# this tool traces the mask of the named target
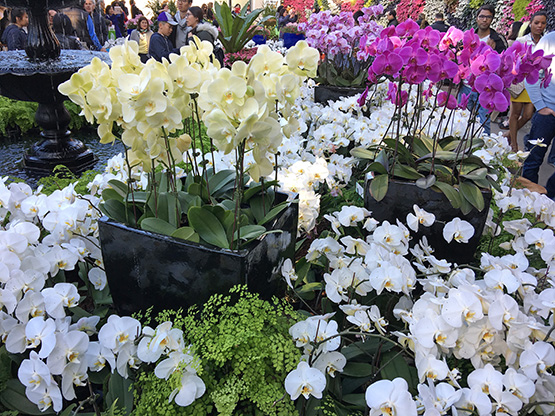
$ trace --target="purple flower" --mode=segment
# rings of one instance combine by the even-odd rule
[[[458,105],[456,97],[444,91],[441,91],[438,95],[437,100],[438,106],[441,107],[445,106],[449,109],[453,110],[458,108]]]
[[[387,75],[396,76],[399,72],[402,67],[403,63],[402,57],[395,53],[390,53],[388,54],[382,54],[376,57],[371,67],[372,71],[377,75]]]
[[[401,107],[405,105],[408,100],[408,92],[406,91],[401,91],[399,94],[397,84],[393,82],[390,82],[388,88],[387,98],[397,106],[397,107]]]

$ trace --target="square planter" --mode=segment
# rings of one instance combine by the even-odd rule
[[[364,202],[364,207],[372,212],[372,217],[379,221],[386,220],[395,225],[397,219],[406,224],[406,215],[413,212],[413,205],[416,204],[420,208],[435,215],[436,219],[435,223],[430,227],[419,226],[419,231],[413,237],[412,244],[417,243],[424,235],[428,240],[428,244],[435,250],[433,254],[439,259],[443,259],[461,264],[472,262],[484,228],[492,195],[491,191],[487,190],[482,191],[485,204],[484,210],[479,211],[474,208],[469,214],[465,215],[458,209],[453,208],[446,196],[431,189],[418,188],[414,182],[405,182],[390,180],[386,196],[379,202],[372,197],[369,190],[371,180],[367,180],[365,185]],[[458,243],[454,241],[447,243],[443,236],[444,224],[450,221],[456,217],[469,222],[475,228],[475,233],[468,243]]]
[[[284,293],[285,285],[281,276],[280,267],[283,259],[294,257],[298,217],[298,203],[291,203],[273,222],[268,229],[283,230],[279,233],[270,233],[240,251],[234,251],[199,244],[133,228],[104,217],[99,220],[99,230],[101,246],[108,282],[114,303],[120,314],[129,314],[152,307],[157,311],[169,308],[176,309],[204,303],[214,293],[227,293],[230,288],[238,284],[246,284],[250,291],[258,293],[265,299]],[[287,198],[284,194],[276,194],[276,200]]]
[[[290,48],[296,45],[296,43],[300,41],[305,39],[305,35],[303,34],[287,33],[283,33],[283,39],[284,47],[289,48]]]

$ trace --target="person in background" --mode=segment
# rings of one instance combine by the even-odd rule
[[[518,145],[517,140],[518,132],[532,117],[534,113],[534,106],[525,88],[517,97],[511,97],[511,101],[509,121],[509,138],[511,147],[514,151],[518,151]],[[529,28],[530,32],[524,36],[517,38],[516,41],[522,44],[536,46],[543,35],[547,24],[547,14],[543,11],[539,11],[531,17]]]
[[[285,8],[281,10],[281,15],[278,22],[278,27],[283,27],[291,23],[296,23],[298,20],[298,16],[294,8],[291,8],[288,12]]]
[[[519,36],[520,31],[523,26],[523,22],[519,21],[515,21],[511,26],[511,30],[507,38],[508,46],[511,46],[516,40]]]
[[[437,30],[443,33],[447,32],[449,28],[449,27],[444,21],[444,17],[443,13],[436,13],[435,18],[435,22],[431,25],[432,29]]]
[[[482,42],[486,42],[493,49],[500,53],[508,47],[506,40],[489,26],[493,20],[495,9],[490,3],[479,8],[476,21],[478,27],[476,33]],[[469,95],[467,107],[471,111],[476,105],[478,109],[478,118],[484,130],[484,134],[490,135],[491,131],[491,122],[488,110],[481,105],[478,100],[478,93],[472,90],[465,80],[459,92],[459,100],[461,100],[463,95]]]
[[[424,13],[420,13],[416,22],[420,28],[424,28],[428,26],[429,26],[429,22],[427,21],[426,16]]]
[[[206,3],[203,3],[201,7],[201,8],[203,12],[203,18],[206,19],[207,19],[207,13],[208,7]]]
[[[237,3],[234,7],[232,11],[232,12],[234,15],[238,15],[241,11],[241,5]]]
[[[177,0],[177,6],[178,10],[175,16],[175,19],[177,23],[175,30],[174,36],[172,36],[172,40],[175,44],[177,48],[181,48],[183,46],[187,44],[187,35],[189,30],[190,30],[187,26],[186,14],[192,4],[192,0]]]
[[[387,17],[388,21],[388,25],[386,26],[397,26],[399,23],[396,17],[396,12],[395,10],[391,10],[388,14]]]
[[[508,47],[508,44],[504,37],[491,28],[492,21],[495,15],[495,10],[494,6],[490,4],[487,4],[480,7],[477,14],[477,27],[476,31],[481,41],[485,42],[497,52],[500,53]]]
[[[361,25],[360,24],[358,20],[358,19],[364,15],[364,13],[360,10],[359,10],[354,13],[353,14],[354,24],[357,26]]]
[[[143,12],[136,6],[135,1],[136,0],[130,0],[131,10],[131,16],[133,19],[141,15],[143,15]]]
[[[151,38],[153,34],[152,30],[150,30],[150,25],[148,19],[144,16],[140,16],[137,23],[137,28],[131,32],[129,39],[138,43],[139,45],[139,56],[144,64],[149,58],[149,47]]]
[[[79,50],[84,49],[79,39],[75,36],[75,32],[71,23],[69,17],[62,13],[57,13],[55,10],[54,13],[50,13],[52,10],[48,11],[51,17],[52,28],[59,42],[62,49],[66,49]]]
[[[149,47],[149,55],[156,60],[161,62],[163,57],[169,60],[170,53],[175,53],[179,54],[179,49],[174,48],[173,44],[169,37],[173,31],[173,27],[177,25],[177,23],[169,12],[161,12],[158,16],[158,31],[151,36]]]
[[[100,1],[97,6],[93,1],[93,11],[91,15],[94,24],[95,32],[101,45],[104,45],[108,38],[108,27],[110,23],[104,14],[104,9],[100,7]]]
[[[528,156],[524,162],[522,176],[538,184],[538,174],[548,148],[552,143],[555,133],[555,78],[551,78],[549,83],[544,89],[540,85],[543,80],[539,79],[536,83],[532,84],[525,82],[526,90],[536,110],[532,118],[532,124],[530,132],[530,140],[532,147]],[[537,44],[535,50],[543,50],[544,56],[555,54],[555,32],[550,32],[541,38]],[[548,178],[546,186],[547,196],[553,199],[555,196],[555,173]],[[552,60],[550,68],[551,73],[555,73],[555,60]],[[542,145],[532,144],[534,141],[542,139]]]
[[[3,44],[7,45],[8,50],[24,50],[27,43],[27,34],[25,30],[29,23],[29,18],[25,9],[19,8],[14,8],[11,12],[11,23],[5,30],[1,39]]]
[[[112,7],[111,5],[107,5],[105,10],[106,16],[110,21],[115,30],[116,38],[120,38],[123,37],[122,31],[121,27],[126,25],[123,22],[123,10],[118,6]]]
[[[89,49],[100,51],[106,51],[103,47],[103,43],[100,42],[100,38],[98,37],[94,21],[96,16],[95,9],[95,4],[94,0],[85,0],[83,4],[84,13],[77,23],[76,29],[77,35],[86,44]],[[106,39],[107,37],[107,25],[105,19],[100,16],[106,28]]]
[[[193,40],[193,36],[197,36],[201,41],[208,41],[214,45],[215,40],[218,38],[218,31],[216,27],[211,24],[204,21],[203,16],[202,9],[197,6],[191,6],[186,15],[187,23],[190,29],[188,33],[187,44]]]
[[[213,7],[213,2],[209,2],[207,6],[206,18],[214,23],[215,21]]]
[[[169,6],[167,2],[163,2],[162,4],[161,2],[161,8],[159,12],[159,13],[162,12],[169,12],[170,10],[169,11]]]

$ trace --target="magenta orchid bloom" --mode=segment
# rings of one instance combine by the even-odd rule
[[[459,108],[458,105],[457,99],[455,96],[444,91],[440,91],[437,98],[437,103],[439,107],[441,107],[446,106],[448,109],[453,110]]]

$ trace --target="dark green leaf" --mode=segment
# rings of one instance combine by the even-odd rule
[[[479,211],[482,211],[484,208],[484,200],[481,192],[479,188],[474,184],[470,182],[467,181],[460,183],[459,188],[462,195],[467,201]]]
[[[222,170],[217,173],[209,178],[208,182],[210,194],[215,197],[226,192],[228,190],[234,188],[236,174],[234,170]]]
[[[24,415],[53,415],[56,413],[50,408],[44,412],[41,412],[35,404],[29,401],[25,394],[25,387],[16,379],[8,379],[4,388],[0,393],[0,401],[6,409],[18,411]]]
[[[120,193],[115,190],[111,188],[107,188],[102,191],[102,199],[105,201],[112,199],[115,199],[119,201],[123,202],[123,198],[120,194]]]
[[[388,187],[388,183],[389,179],[388,175],[378,175],[371,180],[370,185],[370,194],[376,201],[380,201],[384,198],[387,193]]]
[[[415,389],[418,384],[418,378],[416,374],[416,369],[413,365],[412,370],[411,367],[403,356],[403,355],[393,351],[383,354],[381,361],[382,368],[381,373],[382,378],[385,379],[392,380],[398,377],[405,379],[411,389]]]
[[[142,220],[140,225],[143,230],[162,234],[170,236],[175,230],[176,232],[176,227],[166,221],[162,220],[163,219],[153,217],[149,217]]]
[[[192,227],[181,227],[174,231],[171,235],[173,237],[191,241],[198,243],[200,240],[199,241],[199,236]]]
[[[450,202],[453,207],[457,209],[461,207],[461,196],[457,190],[452,186],[444,182],[437,181],[432,188],[443,193],[447,198]]]
[[[374,160],[376,156],[376,152],[362,147],[356,147],[358,148],[353,148],[350,152],[351,155],[360,159],[367,159]]]
[[[343,401],[347,403],[352,404],[362,409],[366,409],[367,405],[366,403],[365,394],[361,393],[359,394],[347,394],[342,397]]]
[[[433,186],[436,182],[436,176],[432,174],[428,175],[429,176],[419,178],[416,182],[415,182],[418,187],[422,189],[427,189]]]
[[[308,283],[299,287],[297,291],[297,294],[301,294],[310,292],[314,292],[319,291],[324,289],[324,284],[321,282],[311,282],[313,283]]]
[[[99,205],[101,211],[110,218],[118,222],[128,224],[128,219],[132,226],[134,222],[134,217],[132,211],[126,208],[123,202],[115,199],[111,199],[104,202]]]
[[[108,184],[123,198],[125,198],[128,192],[128,185],[125,183],[121,181],[114,179],[108,181]]]
[[[378,351],[384,352],[390,350],[394,344],[388,342],[386,343],[382,340],[370,336],[367,340],[363,341],[358,341],[351,344],[341,349],[341,353],[349,360],[359,356],[364,357],[368,359],[373,357]]]
[[[482,180],[486,179],[487,172],[487,168],[480,168],[465,174],[461,174],[460,176],[470,180]]]
[[[347,362],[345,366],[342,374],[346,376],[355,377],[366,377],[372,375],[374,370],[372,365],[368,363],[351,362]]]
[[[283,211],[289,207],[289,204],[294,203],[293,201],[284,201],[271,209],[259,223],[259,225],[263,225],[271,221],[275,218]]]
[[[108,391],[106,395],[106,404],[109,408],[117,400],[118,406],[123,410],[125,415],[129,415],[133,409],[133,398],[132,381],[129,379],[125,379],[116,371],[111,376],[108,385]]]
[[[225,229],[216,216],[206,208],[193,206],[188,210],[188,219],[190,224],[204,241],[213,245],[224,248],[229,248],[229,242],[227,238]]]
[[[397,177],[410,180],[415,180],[421,178],[424,176],[415,169],[409,166],[401,164],[396,164],[394,168],[394,176]]]
[[[247,225],[240,228],[239,234],[236,231],[234,238],[236,240],[239,235],[240,239],[245,240],[251,240],[257,238],[266,232],[266,228],[260,225]]]

